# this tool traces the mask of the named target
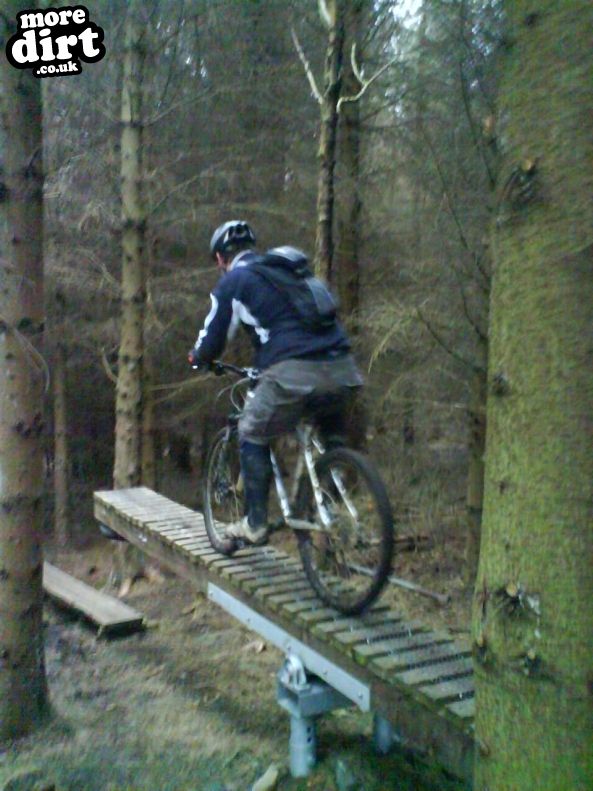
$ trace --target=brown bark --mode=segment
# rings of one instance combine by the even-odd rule
[[[127,11],[121,109],[122,134],[121,139],[122,252],[122,312],[116,403],[114,484],[116,489],[139,485],[141,478],[141,461],[143,386],[143,337],[146,294],[144,252],[146,217],[142,199],[142,63],[143,59],[139,18],[141,2],[133,0]]]
[[[156,488],[155,436],[154,396],[152,391],[153,379],[153,372],[149,356],[145,350],[144,361],[143,403],[142,422],[141,463],[141,481],[143,485],[152,489]]]
[[[359,307],[360,275],[359,259],[361,202],[360,191],[360,147],[361,143],[360,118],[360,101],[345,102],[340,112],[338,149],[343,175],[339,189],[337,215],[338,235],[336,255],[336,271],[342,316],[347,320],[350,332],[357,332],[356,313]],[[361,88],[353,70],[350,57],[352,46],[356,45],[357,60],[360,66],[362,59],[363,18],[367,0],[349,0],[345,22],[343,95],[355,96]]]
[[[54,419],[54,538],[57,545],[62,547],[66,545],[69,537],[68,512],[68,454],[66,384],[66,358],[64,346],[58,344],[55,355],[53,371]]]
[[[315,251],[315,273],[331,283],[333,272],[334,243],[333,238],[336,149],[338,117],[337,106],[340,94],[342,61],[344,39],[343,0],[327,0],[328,22],[328,39],[326,53],[323,90],[320,107],[320,125],[318,155],[319,166],[317,204],[317,221]]]
[[[43,365],[37,349],[43,338],[43,221],[42,204],[43,182],[42,155],[41,84],[30,72],[14,69],[3,56],[0,65],[0,118],[2,133],[4,172],[2,176],[0,207],[0,742],[29,733],[47,710],[47,699],[42,628],[42,549],[41,544],[43,469],[42,419],[43,403]],[[0,48],[3,52],[17,13],[30,4],[5,0],[0,21]]]
[[[487,351],[484,343],[483,356],[484,367],[474,372],[470,386],[470,398],[468,408],[469,435],[468,440],[468,473],[466,497],[466,508],[467,530],[465,561],[465,581],[468,586],[473,586],[478,565],[483,504],[486,430],[487,373],[485,367]]]

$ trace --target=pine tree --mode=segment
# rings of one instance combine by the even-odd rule
[[[477,709],[476,726],[477,745],[476,790],[584,791],[593,787],[593,697],[591,693],[591,656],[593,652],[592,504],[593,500],[593,221],[593,95],[591,91],[593,7],[583,0],[543,6],[524,0],[507,1],[508,24],[506,62],[500,91],[498,140],[504,151],[493,240],[495,269],[492,289],[484,523],[474,610]]]
[[[28,733],[46,711],[47,703],[42,626],[42,551],[41,547],[43,471],[43,389],[46,367],[39,350],[43,335],[44,314],[43,295],[43,191],[41,81],[27,71],[14,69],[3,55],[0,59],[0,114],[3,170],[0,176],[0,742]],[[16,15],[31,3],[4,0],[0,17],[0,50],[4,53],[6,41],[16,30]]]

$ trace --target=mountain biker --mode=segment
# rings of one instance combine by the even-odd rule
[[[305,326],[290,302],[269,282],[253,269],[261,257],[254,249],[256,239],[249,223],[232,219],[219,226],[211,238],[210,251],[222,276],[211,295],[211,309],[187,359],[196,368],[207,368],[220,354],[240,323],[246,328],[255,350],[254,364],[262,373],[255,390],[250,391],[238,425],[241,467],[246,503],[246,515],[238,522],[226,527],[226,535],[255,544],[264,544],[268,533],[267,515],[269,487],[272,475],[268,443],[274,438],[295,429],[305,410],[313,410],[324,440],[328,442],[343,433],[344,409],[353,392],[362,385],[362,379],[350,353],[350,342],[338,321],[319,333]],[[305,255],[294,248],[284,247],[272,251],[295,257]]]

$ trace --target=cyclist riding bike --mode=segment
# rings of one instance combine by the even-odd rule
[[[247,222],[232,220],[221,225],[215,230],[210,243],[210,252],[222,276],[211,295],[211,309],[188,357],[191,366],[207,369],[220,354],[241,323],[247,329],[254,348],[254,365],[261,373],[257,387],[251,391],[239,422],[240,461],[245,495],[246,515],[226,528],[227,535],[257,545],[265,544],[268,533],[268,496],[272,473],[269,449],[271,440],[294,430],[304,414],[313,412],[323,440],[330,445],[344,434],[344,411],[355,391],[361,387],[363,381],[350,352],[351,346],[343,328],[333,315],[317,322],[305,316],[299,300],[291,297],[291,278],[296,292],[306,282],[310,290],[311,304],[327,304],[329,293],[307,268],[307,260],[302,252],[292,247],[275,248],[262,257],[255,250],[256,238]],[[286,288],[276,282],[274,273],[262,264],[276,264],[285,275]]]

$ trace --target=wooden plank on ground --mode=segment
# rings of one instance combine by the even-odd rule
[[[133,631],[142,628],[144,619],[142,614],[120,601],[95,589],[58,568],[46,562],[43,571],[43,587],[47,594],[61,603],[79,612],[99,627],[99,634],[105,634],[126,631]]]

